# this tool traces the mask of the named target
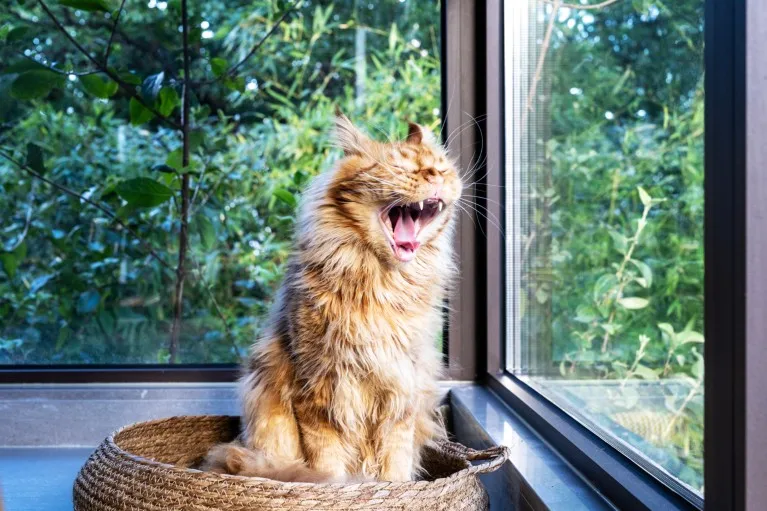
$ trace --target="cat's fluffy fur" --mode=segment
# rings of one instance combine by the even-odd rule
[[[267,335],[253,347],[240,384],[244,430],[238,443],[215,446],[203,467],[215,471],[293,481],[409,480],[418,473],[421,448],[445,431],[435,411],[442,358],[434,343],[442,324],[443,302],[454,271],[451,234],[455,205],[462,187],[456,168],[430,131],[411,123],[407,141],[392,143],[373,142],[339,112],[336,122],[336,139],[345,156],[333,169],[318,176],[305,193],[297,224],[295,250],[287,265],[285,279],[275,302]],[[420,245],[410,259],[394,245],[392,222],[386,212],[394,205],[418,205],[433,208],[434,218],[416,233]]]

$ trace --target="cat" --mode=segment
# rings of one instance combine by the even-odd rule
[[[240,382],[243,430],[238,442],[218,445],[210,451],[202,469],[288,481],[341,482],[365,480],[408,481],[419,475],[422,447],[445,435],[444,426],[436,413],[442,356],[434,342],[442,326],[444,300],[455,271],[452,249],[452,234],[456,205],[463,187],[456,166],[430,130],[411,122],[404,142],[374,142],[341,113],[336,113],[335,140],[345,155],[332,170],[318,175],[304,194],[296,228],[295,249],[288,261],[284,281],[276,297],[266,335],[253,347]]]

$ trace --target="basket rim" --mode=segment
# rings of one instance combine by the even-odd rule
[[[151,426],[172,420],[205,419],[221,419],[225,420],[240,419],[237,415],[204,414],[202,415],[180,415],[137,422],[123,426],[112,433],[97,447],[94,454],[106,446],[122,457],[129,459],[131,462],[151,468],[194,475],[200,478],[215,481],[249,482],[251,485],[256,482],[279,486],[288,485],[292,488],[319,489],[363,489],[380,485],[386,483],[393,488],[406,487],[420,487],[426,485],[443,485],[454,479],[462,479],[476,474],[472,471],[472,466],[469,460],[469,466],[448,476],[429,480],[391,481],[384,481],[378,480],[355,483],[331,483],[287,482],[261,477],[226,474],[204,471],[198,469],[181,467],[138,455],[124,449],[115,441],[115,437],[124,432],[139,426]]]

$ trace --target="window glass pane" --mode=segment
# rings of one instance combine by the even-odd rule
[[[37,2],[12,2],[0,14],[0,62],[10,65],[0,73],[0,348],[0,365],[49,364],[235,363],[259,334],[290,247],[296,198],[309,179],[339,156],[327,139],[336,104],[377,137],[404,135],[403,118],[437,128],[440,121],[440,5],[438,1],[303,1],[298,11],[282,16],[295,2],[265,0],[189,2],[191,158],[184,167],[180,133],[183,68],[181,1],[125,1],[117,29],[111,36],[120,0],[45,2],[75,41],[94,57],[89,61],[59,29]],[[188,175],[188,243],[182,301],[176,310],[184,178]],[[124,83],[119,86],[99,70],[108,54],[110,73]],[[176,315],[180,318],[177,343],[170,342]]]
[[[704,0],[661,2],[651,0],[600,2],[591,9],[553,1],[514,0],[505,3],[506,191],[508,244],[507,369],[519,377],[658,476],[692,492],[703,493],[703,35]]]

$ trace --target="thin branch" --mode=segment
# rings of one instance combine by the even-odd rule
[[[529,112],[533,110],[532,103],[537,91],[537,86],[541,78],[546,57],[550,46],[551,38],[558,11],[562,4],[561,0],[552,0],[553,7],[544,37],[541,46],[541,52],[537,64],[530,90],[526,99],[526,106],[523,112],[521,125],[525,130]]]
[[[170,125],[176,129],[181,130],[182,126],[170,119],[163,116],[155,109],[146,103],[135,91],[135,87],[123,81],[121,78],[106,67],[94,57],[72,36],[69,33],[52,12],[43,0],[38,0],[38,3],[57,27],[73,45],[97,67],[114,81],[133,98],[162,121]]]
[[[108,62],[114,37],[126,0],[122,0],[114,22],[106,48],[104,58],[104,67],[108,67]]]
[[[620,0],[606,0],[596,4],[590,4],[586,5],[565,3],[559,3],[559,7],[564,7],[572,9],[576,9],[589,10],[600,9],[608,6],[619,1]],[[558,4],[557,0],[541,0],[545,3],[552,4]]]
[[[18,54],[26,59],[31,61],[38,65],[58,74],[66,75],[85,76],[102,73],[102,70],[93,70],[81,72],[69,71],[62,70],[57,68],[52,65],[48,65],[34,59],[31,55],[27,55],[23,52],[17,49]],[[43,54],[35,52],[34,55],[41,55]]]
[[[24,241],[28,233],[31,222],[32,214],[32,205],[30,200],[30,204],[27,210],[25,217],[25,224],[22,232],[12,247],[6,250],[8,252],[12,252],[18,248]]]
[[[173,269],[151,246],[148,242],[106,207],[75,191],[67,187],[49,179],[40,174],[27,165],[22,163],[3,151],[0,151],[1,156],[32,176],[67,194],[91,205],[96,208],[109,217],[144,245],[149,255],[159,262],[163,266],[169,270]]]
[[[226,338],[231,341],[231,342],[236,354],[239,356],[240,352],[235,340],[231,333],[231,331],[227,320],[219,304],[214,295],[211,287],[203,275],[202,268],[198,261],[194,260],[195,267],[200,282],[206,291],[214,307],[215,311],[222,323],[225,331]]]
[[[222,76],[234,74],[243,64],[253,56],[266,41],[277,29],[286,18],[290,14],[296,10],[302,4],[302,0],[298,0],[293,3],[273,25],[270,29],[254,46],[243,59],[228,69],[226,73]]]
[[[174,318],[171,331],[169,350],[169,362],[174,364],[177,358],[178,344],[183,308],[183,297],[186,274],[185,266],[188,248],[188,227],[190,194],[190,176],[188,172],[184,172],[182,176],[181,197],[182,201],[181,214],[181,223],[179,235],[179,245],[178,262],[176,270],[176,279],[174,309]],[[190,61],[191,57],[189,45],[188,0],[181,0],[184,81],[182,92],[182,156],[182,168],[188,168],[190,157],[190,129],[191,125],[190,108],[191,81],[190,76]]]

